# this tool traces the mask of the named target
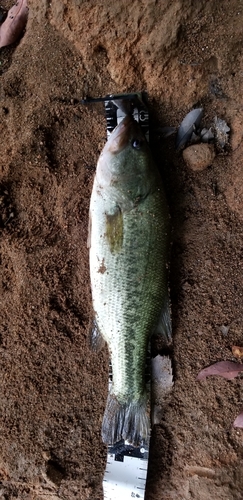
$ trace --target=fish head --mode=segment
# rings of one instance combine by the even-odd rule
[[[106,144],[104,149],[104,153],[110,153],[116,155],[122,152],[126,148],[130,149],[134,149],[138,151],[142,150],[146,144],[146,140],[138,123],[133,119],[131,115],[127,115],[117,126],[112,133],[109,138]]]
[[[97,167],[97,176],[100,185],[105,185],[117,183],[123,183],[136,182],[142,177],[149,176],[149,166],[152,160],[149,147],[145,137],[138,123],[134,120],[132,116],[127,115],[114,130],[111,134],[100,156]]]

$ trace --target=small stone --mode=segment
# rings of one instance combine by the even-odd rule
[[[196,466],[186,466],[186,468],[185,469],[188,474],[189,475],[194,476],[192,475],[196,475],[200,477],[204,477],[209,478],[211,479],[215,477],[215,470],[207,467],[205,467],[194,465]]]
[[[201,171],[211,165],[215,157],[214,145],[204,144],[196,144],[191,146],[190,146],[183,151],[183,157],[188,167],[194,171]]]
[[[219,328],[222,334],[225,336],[228,334],[230,326],[229,328],[229,326],[221,325],[223,326],[219,326],[221,327]]]
[[[232,350],[233,356],[239,359],[243,359],[243,347],[241,346],[232,346]]]

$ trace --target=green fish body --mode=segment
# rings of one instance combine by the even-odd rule
[[[148,341],[153,332],[159,331],[170,339],[171,329],[167,282],[167,268],[169,221],[166,201],[159,173],[154,163],[147,143],[138,124],[130,116],[126,116],[112,133],[99,158],[90,203],[90,230],[89,235],[91,287],[97,339],[97,332],[108,344],[112,367],[112,385],[108,398],[102,429],[102,439],[107,444],[112,444],[123,438],[136,445],[148,437],[150,426],[147,410],[147,399],[144,374]]]

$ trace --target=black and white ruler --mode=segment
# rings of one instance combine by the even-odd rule
[[[137,499],[144,500],[148,465],[149,447],[149,440],[142,442],[139,447],[135,447],[123,440],[108,448],[106,468],[103,481],[104,500],[126,500]],[[127,113],[132,114],[134,118],[140,125],[147,140],[149,140],[149,114],[146,106],[144,102],[142,93],[134,94],[120,94],[107,96],[105,103],[105,108],[107,127],[107,140],[115,127],[120,123]],[[110,371],[110,384],[112,376]]]
[[[103,102],[105,107],[106,120],[107,124],[107,140],[115,128],[127,114],[132,114],[134,119],[138,122],[148,142],[149,142],[149,114],[148,109],[145,103],[146,99],[146,94],[142,92],[130,94],[112,94],[102,97],[95,98],[87,97],[81,100],[81,104],[85,104]]]
[[[124,118],[126,114],[131,113],[133,117],[139,124],[148,142],[149,142],[149,115],[147,107],[144,101],[145,97],[144,93],[136,93],[132,94],[120,94],[107,96],[107,100],[105,100],[105,107],[107,126],[107,139],[114,129],[120,122]]]
[[[123,440],[112,447],[108,447],[107,462],[103,482],[104,500],[131,500],[132,498],[137,499],[144,500],[145,496],[146,481],[147,475],[149,448],[149,442],[143,443],[138,447],[131,446],[131,445]]]

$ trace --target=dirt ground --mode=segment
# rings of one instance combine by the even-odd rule
[[[100,106],[85,107],[78,101],[86,95],[95,97],[117,92],[143,90],[148,92],[152,126],[177,126],[188,111],[197,106],[203,106],[205,126],[217,115],[226,120],[231,128],[230,144],[226,151],[218,151],[212,165],[200,172],[192,172],[184,163],[181,152],[176,152],[174,137],[154,142],[151,148],[163,175],[173,227],[170,283],[174,341],[172,354],[175,384],[172,397],[165,409],[163,421],[152,433],[146,500],[243,500],[243,430],[232,428],[232,423],[243,407],[242,377],[229,381],[215,376],[199,383],[195,380],[199,371],[211,363],[222,360],[234,360],[231,345],[243,345],[243,72],[243,4],[241,0],[202,1],[164,0],[105,1],[91,0],[29,0],[30,11],[26,32],[20,43],[0,50],[0,118],[1,141],[0,172],[0,316],[0,498],[28,500],[101,500],[106,451],[99,435],[107,396],[108,351],[95,354],[89,348],[89,323],[92,312],[86,242],[89,200],[97,159],[106,139],[105,117]],[[9,8],[13,2],[1,0],[1,6]]]

